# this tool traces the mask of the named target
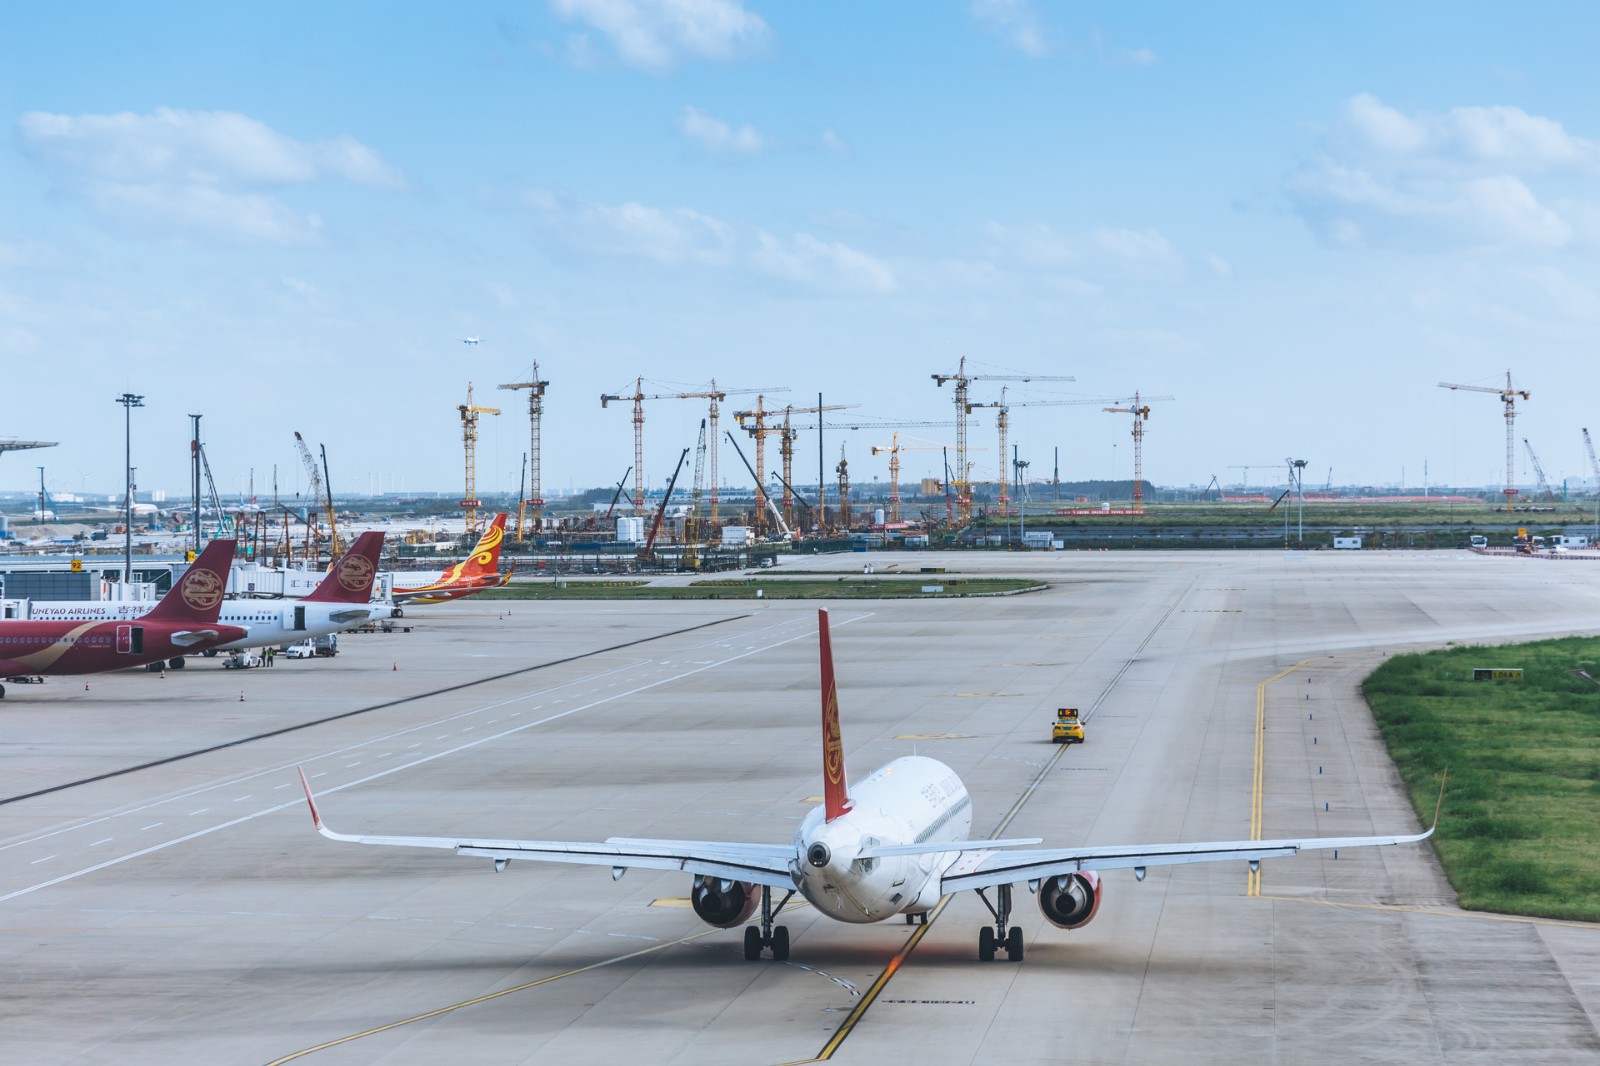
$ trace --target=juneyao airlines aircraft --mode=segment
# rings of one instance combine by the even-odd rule
[[[236,547],[233,540],[213,540],[154,609],[131,621],[62,621],[0,620],[0,678],[94,673],[145,665],[188,654],[244,637],[248,631],[238,626],[218,624],[228,570]]]
[[[363,533],[310,594],[302,599],[224,599],[219,621],[246,629],[246,636],[206,649],[206,653],[286,644],[342,631],[387,609],[370,602],[384,535],[381,531]],[[146,603],[134,601],[44,601],[30,604],[29,619],[54,621],[97,620],[127,620],[146,616]],[[181,659],[169,665],[181,666]]]
[[[497,572],[507,513],[500,512],[484,531],[469,557],[464,561],[445,570],[433,581],[420,586],[402,585],[402,579],[415,579],[416,574],[396,573],[391,597],[398,604],[412,603],[431,604],[460,598],[485,589],[503,586],[509,581],[515,568],[502,575]]]
[[[767,947],[776,961],[789,957],[789,935],[773,921],[796,891],[826,916],[848,923],[874,923],[903,913],[908,924],[932,910],[944,895],[969,888],[978,892],[996,921],[979,929],[978,958],[992,961],[997,948],[1019,962],[1024,951],[1021,927],[1007,929],[1014,883],[1026,882],[1046,919],[1062,929],[1080,929],[1093,919],[1105,893],[1100,870],[1131,867],[1141,881],[1148,866],[1229,860],[1246,860],[1254,871],[1262,859],[1310,850],[1412,843],[1428,838],[1434,829],[1414,835],[1105,846],[1039,850],[1024,848],[1041,840],[970,840],[971,799],[956,772],[934,759],[915,756],[897,758],[852,787],[846,781],[827,614],[820,612],[824,805],[810,812],[787,845],[612,837],[601,843],[410,836],[351,835],[334,832],[323,823],[302,770],[301,777],[316,830],[329,839],[355,843],[452,849],[459,855],[493,859],[497,871],[516,859],[610,866],[615,880],[631,867],[692,873],[691,903],[696,915],[713,926],[732,928],[744,924],[760,906],[759,924],[745,928],[744,957],[755,961]],[[775,908],[771,902],[774,889],[785,893]]]

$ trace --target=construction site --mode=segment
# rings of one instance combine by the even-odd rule
[[[1069,375],[972,373],[963,357],[953,371],[930,374],[930,391],[955,408],[945,419],[903,419],[863,412],[851,402],[788,402],[789,387],[725,388],[712,379],[702,388],[656,392],[641,374],[627,390],[599,395],[598,411],[627,411],[631,461],[613,485],[548,497],[542,429],[552,387],[535,360],[524,380],[498,384],[497,390],[526,395],[527,443],[517,493],[480,493],[477,472],[481,420],[515,414],[483,403],[473,381],[454,408],[462,457],[461,495],[372,494],[335,499],[328,449],[292,432],[305,490],[284,499],[274,467],[270,495],[257,493],[252,472],[249,496],[231,504],[218,489],[196,414],[191,416],[189,502],[141,503],[132,484],[118,505],[77,513],[47,491],[43,465],[32,514],[11,517],[4,542],[10,551],[70,548],[77,555],[133,549],[131,532],[140,532],[140,552],[157,552],[178,533],[196,553],[207,538],[232,536],[246,559],[275,567],[314,566],[338,556],[351,528],[386,528],[392,557],[427,566],[470,545],[493,513],[507,512],[506,549],[529,573],[635,570],[712,571],[772,563],[780,553],[944,548],[1026,550],[1205,547],[1587,549],[1600,540],[1600,467],[1587,427],[1581,430],[1594,482],[1573,488],[1552,486],[1529,439],[1519,438],[1535,473],[1536,488],[1517,485],[1516,401],[1531,397],[1507,375],[1504,388],[1442,383],[1441,388],[1494,395],[1503,403],[1506,466],[1503,486],[1490,490],[1429,485],[1414,487],[1334,486],[1331,465],[1322,488],[1305,485],[1306,459],[1231,465],[1204,487],[1157,487],[1144,478],[1145,439],[1155,407],[1176,397],[1137,390],[1126,396],[1017,395],[1026,386],[1072,383]],[[1058,450],[1047,477],[1011,440],[1014,408],[1091,408],[1127,420],[1132,476],[1119,481],[1062,479]],[[674,400],[704,405],[694,440],[654,440],[646,414]],[[930,452],[943,476],[903,480],[902,456]],[[52,442],[12,442],[7,450],[50,447]],[[978,435],[992,431],[993,454]]]

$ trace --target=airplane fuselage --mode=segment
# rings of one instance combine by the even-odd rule
[[[971,799],[956,772],[936,760],[916,755],[893,760],[850,788],[852,810],[828,823],[820,806],[803,819],[794,839],[796,857],[793,868],[799,893],[815,907],[836,920],[860,924],[880,921],[901,913],[925,913],[939,902],[939,877],[956,857],[956,852],[858,859],[863,848],[967,840],[971,824]],[[818,865],[814,849],[818,844],[827,849],[827,861]]]
[[[13,621],[0,622],[0,668],[8,677],[24,674],[59,675],[95,673],[142,665],[191,654],[217,645],[218,640],[241,639],[245,631],[231,625],[140,621],[65,622]]]
[[[333,602],[226,599],[220,610],[219,623],[247,630],[247,635],[240,639],[212,647],[223,650],[280,645],[339,632],[372,616],[380,610],[378,605]],[[146,614],[155,604],[144,601],[51,601],[30,604],[29,614],[32,621],[133,620]]]

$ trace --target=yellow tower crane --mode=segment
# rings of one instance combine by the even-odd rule
[[[478,418],[482,414],[500,415],[498,408],[473,405],[473,384],[469,380],[467,403],[455,405],[461,418],[465,463],[465,492],[460,504],[465,510],[465,521],[467,534],[479,533],[478,508],[482,505],[476,494],[475,477],[475,460]]]
[[[900,433],[894,432],[891,445],[871,447],[871,453],[875,456],[885,452],[889,454],[890,489],[889,504],[890,502],[889,521],[893,523],[900,523],[900,451],[944,451],[948,445],[933,443],[914,445],[900,444]]]
[[[1169,401],[1175,398],[1170,396],[1145,397],[1143,402],[1137,390],[1131,398],[1113,401],[1121,406],[1103,407],[1106,412],[1131,414],[1133,418],[1133,430],[1134,475],[1132,494],[1133,512],[1143,513],[1142,465],[1142,451],[1143,423],[1148,420],[1151,411],[1147,401]]]
[[[779,430],[783,491],[781,503],[785,521],[792,529],[795,525],[793,513],[793,444],[801,430],[818,428],[814,426],[797,426],[792,424],[792,416],[796,414],[820,414],[824,412],[849,409],[859,407],[859,404],[834,404],[808,407],[786,406],[783,422]],[[758,442],[757,449],[759,453],[762,449]],[[818,516],[818,526],[821,520]]]
[[[957,372],[953,374],[931,374],[932,378],[940,388],[947,382],[955,383],[954,398],[957,411],[956,458],[954,488],[959,518],[962,525],[970,523],[972,515],[972,499],[968,479],[969,473],[967,435],[967,419],[970,413],[969,388],[972,381],[1028,381],[1073,382],[1075,378],[1068,376],[1046,375],[995,375],[991,374],[967,375],[965,368],[966,357],[960,359]],[[1002,467],[1006,459],[1001,456]]]
[[[758,394],[788,392],[788,388],[719,390],[713,378],[705,390],[643,394],[642,377],[637,378],[634,394],[601,394],[601,404],[604,409],[612,401],[629,400],[633,401],[635,504],[635,514],[644,514],[645,484],[642,464],[643,450],[644,401],[663,399],[709,399],[708,429],[711,439],[709,453],[710,501],[708,527],[714,529],[719,527],[718,441],[717,436],[720,411],[719,404],[730,396]]]
[[[1515,480],[1515,453],[1514,442],[1515,402],[1518,395],[1524,400],[1530,399],[1531,392],[1514,388],[1508,368],[1506,375],[1506,386],[1502,388],[1439,382],[1439,387],[1463,391],[1471,391],[1498,395],[1503,403],[1506,428],[1506,465],[1505,484],[1502,490],[1505,500],[1505,510],[1512,510],[1518,491]]]
[[[530,389],[529,401],[530,423],[530,467],[529,494],[519,505],[516,536],[519,541],[524,539],[524,509],[532,509],[532,527],[536,532],[542,528],[543,507],[541,465],[541,442],[542,400],[549,382],[541,379],[536,359],[532,364],[530,380],[518,383],[499,384],[498,389],[515,390]],[[519,483],[519,495],[522,487]]]

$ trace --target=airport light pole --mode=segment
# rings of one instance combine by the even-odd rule
[[[115,400],[125,407],[125,568],[123,574],[121,599],[125,601],[129,599],[129,583],[131,579],[131,544],[134,483],[131,462],[131,408],[143,406],[143,396],[126,392]]]

